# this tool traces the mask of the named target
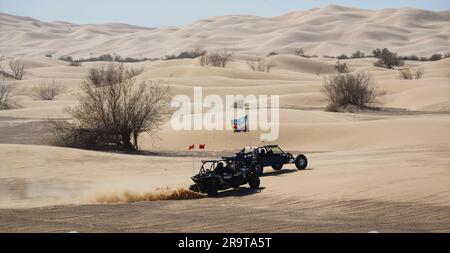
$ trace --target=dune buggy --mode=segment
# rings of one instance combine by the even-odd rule
[[[244,162],[228,159],[221,160],[210,160],[202,161],[202,165],[199,173],[190,178],[196,183],[191,185],[189,189],[196,192],[205,193],[209,196],[216,196],[219,190],[225,190],[231,188],[239,188],[240,186],[248,183],[251,189],[258,189],[260,184],[259,176],[249,167]]]
[[[250,148],[243,148],[240,152],[235,154],[235,156],[231,157],[222,157],[225,159],[230,159],[242,162],[253,169],[257,175],[262,175],[264,168],[270,166],[277,171],[282,169],[285,164],[294,163],[298,170],[302,170],[307,167],[308,161],[305,155],[300,154],[295,157],[290,153],[285,152],[277,145],[267,145],[262,147]]]

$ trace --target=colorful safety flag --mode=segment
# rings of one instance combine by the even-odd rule
[[[241,118],[232,120],[232,127],[234,132],[248,132],[248,117],[247,115]]]

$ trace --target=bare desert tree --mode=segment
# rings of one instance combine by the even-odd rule
[[[200,65],[203,66],[207,66],[220,67],[225,68],[228,62],[230,62],[232,57],[233,53],[228,51],[227,49],[220,49],[222,50],[218,50],[214,53],[207,53],[203,54],[200,58]]]
[[[81,87],[82,91],[79,97],[79,105],[67,111],[74,117],[74,123],[53,123],[56,135],[62,136],[65,141],[65,145],[87,148],[99,148],[113,145],[117,145],[127,150],[138,150],[138,139],[140,133],[148,133],[152,135],[156,133],[170,114],[169,101],[169,91],[168,87],[154,81],[137,83],[135,79],[129,75],[125,75],[120,78],[108,78],[106,75],[112,74],[100,71],[102,83],[97,85],[89,81],[84,82]],[[118,66],[110,66],[106,69],[113,70],[113,76],[116,77],[130,71]],[[68,139],[72,143],[66,143]]]
[[[11,70],[13,78],[17,80],[22,80],[24,73],[24,67],[25,69],[23,62],[19,60],[12,60],[9,62],[9,66]]]
[[[325,80],[324,86],[322,91],[328,100],[328,105],[326,109],[328,111],[342,111],[347,109],[347,107],[353,107],[358,109],[371,107],[374,104],[377,96],[376,88],[370,75],[366,72],[355,72],[357,73],[341,74],[335,75]]]
[[[0,110],[8,109],[11,108],[10,99],[10,98],[12,95],[12,91],[14,86],[11,84],[6,83],[3,79],[1,80],[0,81]]]
[[[252,61],[247,61],[247,64],[252,71],[259,72],[270,72],[270,71],[275,65],[271,62],[267,62],[266,59],[260,58],[256,59],[258,60]]]
[[[60,84],[55,82],[53,79],[51,83],[45,83],[37,86],[33,88],[33,92],[36,98],[42,100],[54,100],[55,97],[64,91],[64,89]]]

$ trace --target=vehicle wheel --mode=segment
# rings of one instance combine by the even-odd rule
[[[272,166],[273,169],[277,171],[282,169],[283,168],[283,164],[278,164],[280,165],[276,165]]]
[[[249,184],[250,188],[254,189],[258,189],[260,185],[260,178],[257,176],[252,176],[249,180]]]
[[[307,166],[308,162],[306,156],[305,157],[302,153],[300,156],[299,154],[295,160],[295,164],[298,170],[304,170]]]
[[[262,175],[263,173],[263,167],[261,165],[257,164],[258,165],[255,165],[254,169],[256,174],[258,175]]]
[[[218,191],[216,187],[211,186],[211,188],[210,186],[207,190],[207,196],[212,197],[217,195]]]
[[[197,185],[193,185],[191,186],[190,186],[189,190],[200,193],[201,191],[199,186]]]

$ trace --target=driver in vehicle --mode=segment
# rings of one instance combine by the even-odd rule
[[[266,154],[266,153],[265,149],[261,149],[260,154],[260,156],[265,156]]]
[[[222,162],[219,162],[216,167],[214,171],[214,172],[218,174],[222,174],[226,171],[225,170],[224,166]]]

